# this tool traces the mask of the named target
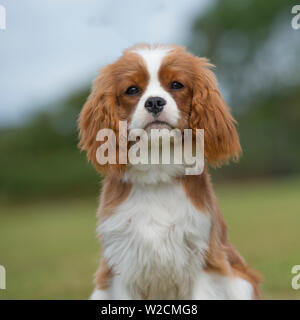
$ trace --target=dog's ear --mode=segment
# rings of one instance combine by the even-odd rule
[[[241,150],[238,134],[235,127],[236,122],[230,113],[229,109],[222,97],[218,87],[216,79],[213,73],[210,69],[212,66],[205,58],[195,58],[196,60],[195,66],[196,74],[194,83],[192,104],[191,108],[190,125],[192,129],[204,129],[204,143],[205,157],[211,165],[216,166],[220,165],[225,162],[227,162],[231,159],[238,160]]]
[[[96,137],[100,129],[112,129],[117,137],[118,131],[119,118],[116,99],[113,81],[109,67],[109,66],[101,70],[100,75],[94,82],[91,93],[82,109],[78,120],[79,134],[79,146],[81,150],[87,151],[87,159],[92,162],[98,171],[102,173],[106,173],[109,165],[100,165],[97,160],[96,156],[97,150],[103,142],[97,141]]]

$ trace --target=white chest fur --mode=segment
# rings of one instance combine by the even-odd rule
[[[114,273],[119,275],[119,279],[125,287],[131,298],[139,298],[172,299],[189,298],[191,294],[191,284],[196,278],[204,263],[203,256],[208,247],[210,228],[210,219],[208,214],[198,211],[188,199],[181,185],[175,182],[150,185],[134,185],[128,198],[117,208],[116,212],[99,225],[98,229],[103,242],[104,255],[113,269]]]

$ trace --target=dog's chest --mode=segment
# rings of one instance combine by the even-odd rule
[[[104,254],[117,275],[118,273],[127,284],[132,296],[138,297],[173,298],[184,298],[189,294],[190,284],[197,270],[202,267],[204,260],[203,256],[208,247],[210,228],[209,214],[198,211],[188,199],[181,185],[168,183],[159,185],[141,186],[133,186],[130,196],[117,208],[116,212],[99,226],[99,231],[103,240]]]

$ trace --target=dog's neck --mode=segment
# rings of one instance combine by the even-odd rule
[[[184,175],[185,169],[183,165],[173,164],[155,164],[151,165],[145,164],[146,165],[140,164],[139,165],[129,166],[126,170],[123,177],[123,181],[127,183],[145,185],[155,185],[159,186],[160,183],[172,183],[176,177],[180,177]]]

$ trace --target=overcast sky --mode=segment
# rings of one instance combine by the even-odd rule
[[[51,106],[52,102],[73,90],[89,83],[101,66],[112,61],[119,56],[122,50],[138,42],[186,44],[188,31],[195,13],[203,12],[208,4],[207,0],[150,0],[55,0],[0,0],[0,4],[6,7],[6,30],[0,30],[0,125],[11,123],[20,122],[38,108]]]

